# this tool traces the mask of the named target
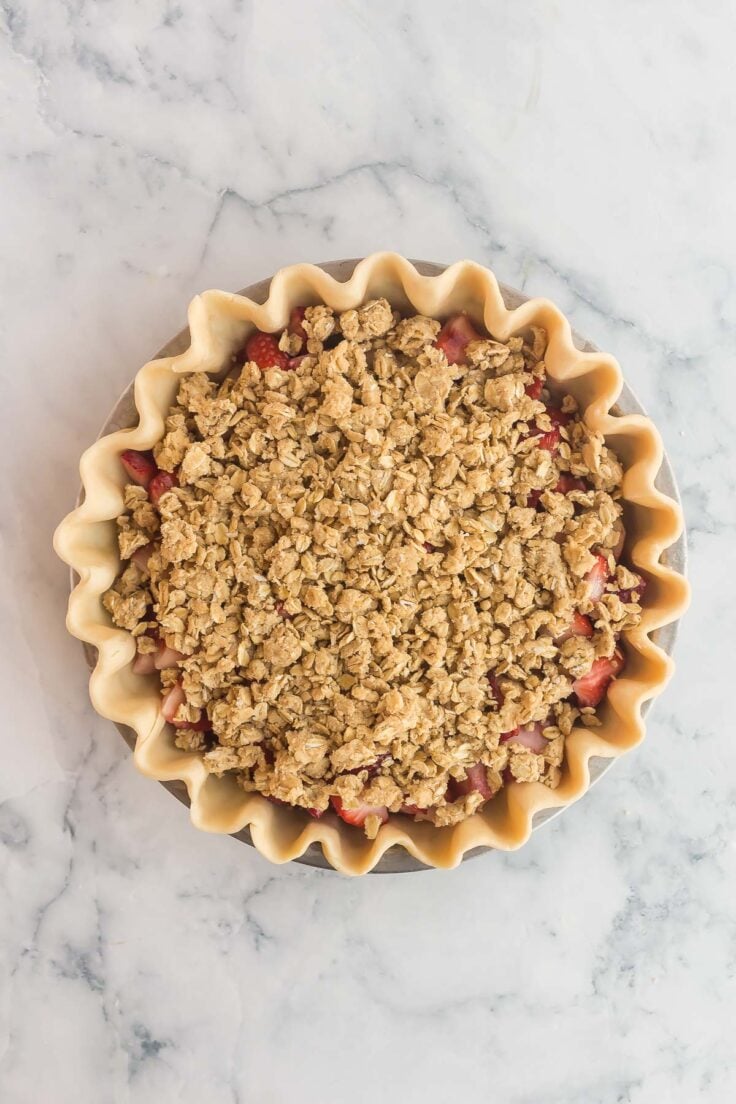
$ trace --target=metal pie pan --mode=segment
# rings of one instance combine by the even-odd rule
[[[99,438],[135,424],[138,418],[133,396],[134,386],[132,381],[113,407],[100,432]],[[400,873],[430,869],[399,846],[388,849],[370,873]],[[677,541],[664,553],[663,562],[680,574],[686,574],[686,536],[684,530]],[[655,484],[659,490],[681,504],[679,492],[671,465],[666,453]],[[629,386],[624,382],[614,413],[647,413]],[[184,328],[154,355],[156,359],[178,355],[189,346],[189,329]],[[320,263],[320,267],[336,279],[347,281],[359,259],[347,259]],[[652,633],[653,640],[669,655],[673,653],[679,622],[674,622]],[[309,866],[333,870],[318,843],[309,846],[303,855],[293,861]],[[271,277],[244,288],[240,293],[259,304],[268,299]],[[616,763],[614,758],[592,757],[589,764],[591,787]],[[499,285],[506,306],[513,310],[530,297],[504,284]],[[183,781],[159,782],[184,805],[189,805],[188,793]],[[565,807],[536,812],[532,825],[532,832],[565,811]],[[427,261],[412,261],[422,275],[439,275],[447,266]],[[573,330],[574,344],[582,351],[598,351],[597,346]],[[130,749],[134,748],[136,737],[132,729],[120,724],[115,725]],[[91,671],[96,662],[96,648],[83,644],[86,659]],[[463,862],[495,849],[480,846],[465,853]],[[245,828],[233,836],[242,842],[254,847],[249,830]],[[646,714],[652,706],[652,701],[643,704],[642,713]],[[71,581],[72,589],[78,580],[73,571]],[[76,504],[81,501],[83,494],[81,490]]]

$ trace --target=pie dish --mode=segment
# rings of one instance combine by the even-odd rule
[[[191,348],[179,356],[147,365],[136,378],[136,403],[142,420],[136,429],[108,436],[91,448],[81,462],[86,501],[59,528],[56,547],[82,578],[70,602],[70,630],[99,649],[99,660],[91,681],[92,700],[101,713],[137,731],[136,762],[157,779],[181,777],[188,786],[194,823],[209,830],[235,832],[248,823],[256,846],[276,862],[295,857],[317,840],[331,864],[350,874],[370,869],[389,846],[401,845],[427,865],[454,866],[468,849],[482,846],[515,847],[527,837],[534,811],[568,803],[587,788],[587,763],[592,755],[615,756],[642,738],[640,706],[660,689],[670,672],[670,663],[649,638],[650,633],[678,616],[688,598],[684,580],[659,562],[663,551],[678,535],[681,522],[676,504],[655,490],[653,483],[661,458],[661,446],[652,424],[638,417],[613,417],[607,413],[621,385],[619,368],[610,357],[576,351],[565,319],[547,301],[530,301],[514,311],[507,311],[491,273],[466,261],[435,277],[423,277],[406,260],[384,253],[361,262],[348,282],[340,284],[313,266],[296,266],[275,276],[265,305],[215,291],[196,298],[190,309]],[[200,748],[179,749],[159,714],[157,691],[131,670],[132,640],[128,633],[111,627],[100,600],[119,573],[113,518],[121,514],[123,477],[118,458],[125,448],[148,450],[164,438],[164,420],[183,374],[222,371],[244,344],[253,324],[261,331],[281,331],[294,306],[323,303],[342,313],[384,296],[405,315],[420,314],[444,320],[463,309],[500,342],[539,326],[548,337],[544,360],[551,390],[558,395],[570,394],[580,405],[587,427],[613,444],[624,465],[623,493],[629,562],[648,584],[643,614],[625,625],[626,668],[599,709],[600,728],[574,727],[568,737],[557,789],[536,781],[510,786],[472,815],[444,826],[392,816],[369,841],[331,815],[310,824],[302,812],[270,805],[257,793],[244,793],[232,777],[207,774]],[[539,432],[550,431],[543,412]],[[194,388],[203,377],[189,376]]]

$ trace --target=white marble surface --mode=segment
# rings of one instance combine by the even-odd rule
[[[736,255],[732,0],[695,4],[649,0],[418,3],[196,0],[2,0],[0,70],[0,330],[3,432],[2,494],[3,764],[0,774],[0,1100],[5,1104],[199,1104],[498,1101],[511,1104],[721,1104],[736,1095],[734,1054],[736,878],[733,689],[736,423],[733,386]],[[294,260],[355,256],[383,247],[442,262],[468,256],[491,265],[505,282],[555,298],[582,331],[615,354],[663,431],[688,507],[694,601],[679,643],[679,673],[652,717],[648,739],[582,801],[517,854],[488,856],[454,872],[349,880],[297,866],[278,870],[232,839],[199,836],[167,792],[136,775],[116,731],[91,711],[80,647],[65,634],[66,573],[50,549],[51,531],[76,494],[76,459],[135,370],[182,323],[189,296],[211,285],[234,289]]]

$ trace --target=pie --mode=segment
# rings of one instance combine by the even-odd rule
[[[99,595],[103,621],[136,643],[127,669],[158,698],[156,732],[169,733],[170,756],[190,765],[210,803],[268,825],[259,801],[300,837],[334,841],[335,825],[373,850],[397,842],[468,837],[465,828],[502,823],[527,791],[540,808],[570,788],[583,747],[600,749],[622,708],[608,697],[619,677],[636,714],[627,664],[661,656],[645,635],[649,585],[658,597],[672,574],[656,561],[632,563],[626,528],[642,524],[623,494],[632,453],[626,440],[620,457],[580,400],[589,397],[556,371],[559,316],[546,310],[503,334],[474,310],[427,310],[366,289],[348,305],[328,294],[289,303],[282,325],[241,326],[212,357],[216,367],[167,375],[167,400],[158,395],[144,447],[117,447],[122,489],[114,525],[120,565]]]

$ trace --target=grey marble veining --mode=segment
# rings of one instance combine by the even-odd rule
[[[732,47],[736,12],[728,0],[695,6],[663,2],[474,3],[176,2],[3,0],[0,4],[0,332],[3,432],[0,601],[4,714],[0,784],[0,1099],[4,1104],[207,1103],[398,1099],[425,1104],[493,1099],[513,1104],[722,1104],[736,1094],[731,1022],[736,1012],[736,835],[731,654],[736,617],[736,421],[732,384],[736,325]],[[619,357],[628,379],[662,430],[688,510],[694,602],[678,640],[678,674],[650,717],[648,739],[579,804],[539,832],[517,855],[490,855],[456,871],[348,881],[320,871],[272,867],[246,846],[193,831],[180,804],[134,771],[119,735],[89,707],[80,647],[65,634],[66,572],[50,551],[51,532],[76,493],[78,456],[139,364],[182,325],[189,296],[207,286],[241,287],[294,260],[354,256],[385,247],[444,262],[468,256],[490,265],[506,283],[556,299],[579,330]]]

